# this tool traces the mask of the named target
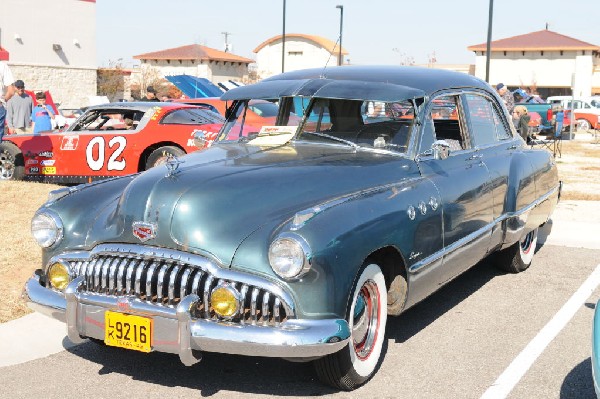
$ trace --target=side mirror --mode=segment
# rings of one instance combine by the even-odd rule
[[[434,159],[441,160],[448,158],[450,151],[450,145],[444,140],[436,140],[432,145],[433,155]]]
[[[202,149],[206,148],[208,145],[208,141],[206,137],[205,131],[201,130],[196,130],[193,135],[194,139],[194,144],[197,148]]]

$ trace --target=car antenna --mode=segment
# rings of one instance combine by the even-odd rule
[[[325,71],[327,67],[333,53],[335,53],[335,51],[337,47],[340,40],[340,39],[339,35],[330,54],[325,64],[322,72],[320,76],[320,78],[325,78]]]

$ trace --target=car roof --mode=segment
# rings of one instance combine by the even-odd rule
[[[170,108],[191,107],[195,107],[187,104],[180,103],[168,102],[146,102],[140,101],[138,102],[116,102],[97,105],[91,106],[85,109],[86,111],[93,110],[102,110],[106,109],[115,110],[140,111],[146,111],[149,109],[157,107]]]
[[[384,101],[397,101],[428,96],[440,90],[451,88],[477,88],[491,92],[491,87],[484,81],[468,74],[438,69],[408,66],[345,66],[341,67],[317,68],[287,72],[265,79],[258,83],[231,89],[221,96],[221,100],[262,99],[271,99],[288,96],[299,96],[350,99],[364,99]]]

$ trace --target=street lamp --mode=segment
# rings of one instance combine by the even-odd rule
[[[282,39],[282,73],[284,72],[285,64],[285,37],[286,39],[285,33],[286,13],[286,0],[283,0],[283,18]]]
[[[343,18],[343,5],[337,5],[336,8],[340,9],[340,20],[339,41],[339,47],[338,64],[340,67],[343,63],[342,52],[342,38]]]
[[[492,31],[493,9],[493,0],[489,0],[489,11],[488,30],[486,48],[486,69],[485,80],[489,83],[490,60],[491,58],[491,39]]]

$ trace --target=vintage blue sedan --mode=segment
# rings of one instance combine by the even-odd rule
[[[516,131],[499,97],[485,82],[465,74],[413,67],[350,67],[293,71],[224,93],[222,99],[231,103],[226,122],[211,148],[169,161],[144,173],[55,191],[32,219],[32,234],[43,249],[42,266],[26,284],[26,298],[31,307],[66,322],[69,339],[77,343],[88,337],[107,345],[146,352],[157,351],[177,354],[186,366],[199,362],[203,351],[312,361],[321,380],[339,389],[352,390],[370,380],[382,361],[387,317],[399,314],[486,257],[508,272],[517,273],[529,268],[536,248],[538,227],[548,221],[559,199],[561,187],[553,157],[548,151],[528,148]],[[249,100],[276,101],[280,110],[274,125],[257,128],[244,126]],[[206,139],[200,131],[195,138],[199,147],[206,147]],[[303,107],[301,122],[296,116],[299,104]]]

